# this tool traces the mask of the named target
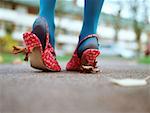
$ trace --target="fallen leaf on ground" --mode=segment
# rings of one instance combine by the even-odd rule
[[[134,79],[130,78],[120,79],[108,78],[108,80],[114,84],[121,86],[127,87],[138,86],[144,86],[148,84],[148,79],[150,79],[150,76],[147,77],[143,79]]]

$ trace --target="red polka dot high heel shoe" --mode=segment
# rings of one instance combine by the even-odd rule
[[[85,52],[83,52],[81,57],[78,56],[77,51],[78,48],[86,39],[94,37],[97,39],[98,42],[98,35],[94,34],[90,34],[92,35],[89,35],[82,39],[79,43],[71,59],[68,63],[66,67],[66,70],[71,71],[77,71],[85,73],[94,73],[99,72],[99,70],[96,66],[97,60],[96,62],[96,58],[100,55],[100,51],[97,49],[87,49],[83,51]]]
[[[28,56],[30,59],[31,67],[42,70],[47,71],[60,71],[61,69],[57,61],[56,62],[56,57],[55,52],[53,48],[49,42],[49,35],[47,32],[46,37],[46,45],[44,50],[43,51],[42,45],[38,37],[34,34],[30,32],[28,32],[23,34],[23,38],[26,46],[27,47],[23,48],[15,46],[12,48],[14,48],[13,52],[14,54],[21,53],[21,52],[25,53],[26,56],[24,60],[27,61],[28,61]]]

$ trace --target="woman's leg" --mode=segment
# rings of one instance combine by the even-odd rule
[[[86,36],[90,34],[96,34],[98,23],[99,17],[103,4],[104,0],[85,0],[84,13],[84,17],[82,29],[79,37],[79,41],[83,39]],[[97,48],[98,48],[98,44],[96,38],[90,38],[83,42],[80,47],[78,49],[78,54],[81,54],[85,49],[90,48],[89,46],[94,49]]]
[[[56,0],[40,0],[40,8],[39,15],[40,17],[44,17],[45,19],[42,18],[38,19],[40,18],[36,19],[36,20],[33,25],[33,33],[37,34],[41,41],[42,45],[45,45],[43,40],[44,40],[45,36],[46,35],[42,35],[46,32],[45,27],[45,22],[46,24],[45,20],[46,20],[48,24],[48,28],[50,37],[50,42],[53,47],[55,46],[55,37],[54,39],[55,29],[54,19],[55,13],[55,6]],[[37,28],[36,30],[36,26],[39,26],[41,27],[37,27]]]

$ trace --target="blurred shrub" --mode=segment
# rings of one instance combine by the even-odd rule
[[[12,38],[12,33],[14,29],[14,25],[9,23],[6,23],[5,27],[6,35],[4,37],[0,38],[0,43],[1,47],[0,45],[0,51],[3,52],[11,52],[12,50],[12,46],[16,45],[19,43],[17,41]]]
[[[11,52],[12,50],[12,46],[17,45],[18,45],[17,41],[14,40],[10,34],[7,34],[1,39],[0,44],[1,46],[2,44],[1,49],[1,51],[4,52]]]

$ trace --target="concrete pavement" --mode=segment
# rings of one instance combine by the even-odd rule
[[[139,87],[122,87],[116,86],[107,81],[106,77],[127,78],[125,77],[138,78],[142,78],[150,75],[150,65],[139,65],[134,62],[130,61],[120,60],[111,60],[101,59],[98,64],[101,68],[103,72],[96,74],[83,74],[75,72],[68,72],[64,71],[66,63],[61,63],[62,67],[63,67],[63,71],[58,73],[48,73],[35,70],[30,68],[29,64],[13,65],[8,64],[0,65],[0,113],[150,113],[150,85]]]

